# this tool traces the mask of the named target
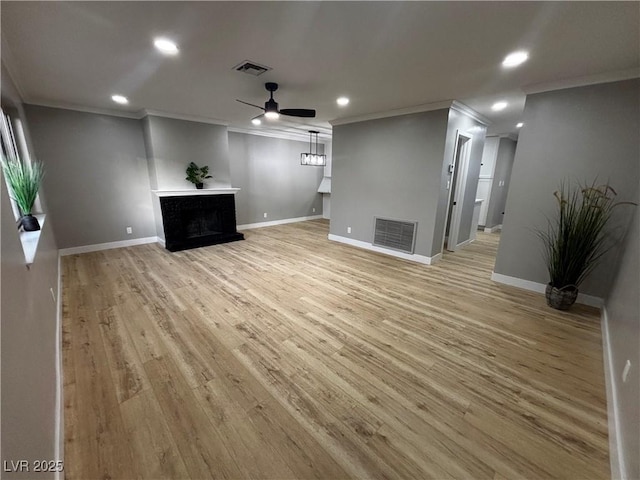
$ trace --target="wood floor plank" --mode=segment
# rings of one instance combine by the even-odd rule
[[[189,474],[169,429],[159,404],[151,390],[146,390],[127,400],[120,406],[130,442],[132,456],[137,463],[137,467],[140,472],[144,472],[143,478],[162,479],[170,480],[188,478]]]
[[[134,345],[125,326],[127,319],[119,316],[115,306],[98,312],[97,313],[106,355],[113,381],[118,402],[121,403],[133,397],[142,391],[150,388],[149,383]]]
[[[447,252],[439,264],[426,266],[327,240],[328,222],[318,220],[245,231],[245,241],[171,253],[154,244],[63,257],[63,348],[65,427],[65,467],[67,479],[275,479],[476,479],[603,478],[609,476],[608,430],[599,311],[578,304],[566,313],[547,308],[543,296],[490,281],[500,235],[479,233],[475,242],[454,253]]]
[[[145,369],[151,382],[165,420],[191,478],[204,479],[234,479],[242,477],[242,471],[228,450],[223,440],[201,407],[196,396],[178,368],[169,357],[163,357],[145,362]]]
[[[74,388],[64,392],[69,398],[68,405],[75,407],[73,416],[65,420],[67,427],[74,435],[73,439],[74,447],[72,452],[76,452],[74,464],[67,473],[67,479],[104,478],[137,478],[137,471],[129,446],[129,442],[122,419],[115,387],[112,380],[110,367],[101,336],[97,311],[86,294],[82,294],[83,288],[69,299],[71,306],[69,311],[85,311],[75,317],[79,321],[72,321],[74,366],[76,370]],[[78,473],[75,478],[73,472]]]

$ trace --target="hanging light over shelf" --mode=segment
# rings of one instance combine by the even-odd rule
[[[318,153],[318,131],[311,130],[309,131],[310,137],[310,141],[309,152],[305,153],[301,153],[301,165],[314,166],[326,166],[326,155]],[[315,150],[313,147],[314,134],[315,136]]]

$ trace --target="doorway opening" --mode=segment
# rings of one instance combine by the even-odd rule
[[[452,177],[448,180],[449,198],[447,212],[444,242],[443,248],[449,251],[455,251],[460,244],[459,239],[462,207],[466,187],[472,136],[458,131],[457,135],[453,161],[449,166],[449,172]]]

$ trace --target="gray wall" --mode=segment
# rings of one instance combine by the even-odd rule
[[[196,187],[185,179],[185,170],[191,161],[201,167],[207,165],[213,178],[206,181],[205,187],[230,187],[229,150],[226,126],[161,117],[153,116],[146,116],[144,122],[145,144],[152,147],[149,154],[151,186],[155,189],[167,190],[176,189],[191,189]]]
[[[230,166],[232,185],[241,189],[236,195],[237,224],[240,225],[322,214],[322,195],[317,193],[317,189],[322,179],[324,168],[300,165],[300,153],[308,151],[309,145],[305,142],[231,132],[228,134],[229,146]],[[267,219],[262,215],[267,212]]]
[[[604,183],[608,180],[618,193],[618,200],[630,200],[635,198],[638,186],[640,147],[638,136],[640,125],[639,99],[640,79],[541,93],[527,97],[523,119],[525,126],[520,133],[512,174],[501,238],[495,268],[497,273],[546,284],[548,276],[541,254],[541,245],[534,232],[534,228],[544,228],[547,222],[546,218],[554,214],[557,204],[553,194],[562,179],[591,183],[596,177]],[[580,292],[604,298],[609,290],[613,271],[612,255],[608,255],[582,286]],[[631,212],[629,208],[619,208],[612,226],[620,233],[627,229]]]
[[[640,291],[640,264],[639,257],[640,235],[640,208],[636,208],[633,223],[628,235],[611,291],[605,302],[608,318],[613,370],[615,376],[622,442],[622,450],[626,459],[626,471],[628,480],[640,478],[640,435],[640,375],[638,371],[640,364],[640,304],[637,296]],[[626,383],[622,383],[621,375],[627,359],[631,361],[632,367]]]
[[[146,155],[140,121],[132,119],[67,110],[29,105],[26,110],[33,140],[36,156],[48,166],[44,181],[49,207],[55,217],[55,232],[59,248],[64,248],[155,236],[155,230]],[[132,236],[126,233],[126,226],[131,226],[133,230]]]
[[[517,142],[507,138],[500,138],[498,148],[494,173],[488,207],[485,227],[491,227],[503,224],[503,213],[505,210],[506,202],[515,155]],[[501,181],[505,181],[502,186],[499,185]]]
[[[418,222],[415,253],[431,257],[433,250],[433,237],[443,164],[447,129],[448,109],[433,111],[335,126],[333,130],[332,153],[331,234],[371,243],[373,239],[373,228],[374,216]],[[347,226],[352,226],[352,234],[347,233]]]
[[[470,238],[473,213],[477,188],[486,133],[486,126],[467,115],[456,110],[450,108],[447,123],[446,138],[443,157],[437,177],[439,181],[436,213],[430,257],[441,253],[445,234],[449,196],[450,191],[447,187],[447,181],[453,177],[449,172],[448,166],[454,161],[455,147],[458,132],[470,134],[472,139],[465,193],[462,205],[460,225],[458,239],[458,243],[462,243]]]
[[[0,277],[1,305],[0,327],[1,331],[1,423],[0,456],[3,461],[29,460],[32,466],[34,460],[48,459],[55,460],[56,374],[56,328],[57,304],[51,299],[50,287],[57,294],[58,265],[57,260],[57,247],[52,228],[54,216],[49,214],[44,190],[39,193],[47,218],[43,226],[35,261],[28,269],[25,264],[24,256],[3,176],[0,180],[1,236],[0,242],[1,273]],[[2,70],[2,107],[13,107],[24,122],[24,112],[17,92],[3,65]],[[37,475],[33,473],[26,475],[3,473],[2,478],[53,478],[52,474]],[[53,168],[45,161],[45,169],[49,172]],[[23,126],[29,142],[28,125]]]

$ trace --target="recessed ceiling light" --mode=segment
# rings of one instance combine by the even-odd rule
[[[508,104],[506,101],[498,101],[491,106],[491,109],[494,111],[500,111],[506,108]]]
[[[524,123],[522,122],[520,122],[516,124],[516,128],[522,128],[524,125]]]
[[[251,121],[253,125],[259,125],[261,124],[261,120],[258,118],[253,118]]]
[[[339,106],[345,106],[349,104],[349,98],[345,97],[339,97],[336,101]]]
[[[279,113],[275,111],[269,111],[265,112],[264,116],[269,119],[278,119],[279,117]]]
[[[503,66],[508,68],[513,67],[520,65],[526,61],[529,57],[528,52],[524,51],[518,51],[510,54],[506,56],[502,63]]]
[[[128,104],[128,99],[124,96],[116,94],[114,95],[112,95],[111,99],[115,102],[121,104]]]
[[[172,41],[168,39],[164,38],[156,38],[154,41],[154,45],[158,50],[164,54],[169,55],[175,55],[179,52],[177,45]]]

